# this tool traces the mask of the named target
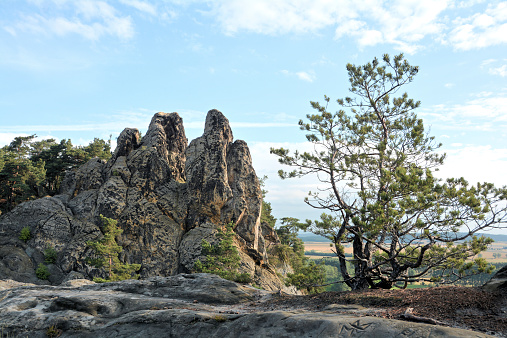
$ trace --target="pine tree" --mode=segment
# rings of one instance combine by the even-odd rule
[[[405,286],[410,282],[423,281],[450,283],[470,275],[492,270],[479,255],[493,240],[477,236],[478,232],[501,226],[507,222],[506,188],[495,188],[490,182],[472,186],[463,178],[438,180],[433,173],[443,163],[445,156],[435,152],[440,146],[425,132],[423,122],[414,112],[421,103],[409,98],[407,93],[395,96],[402,87],[412,82],[418,71],[418,67],[411,66],[401,53],[392,59],[386,54],[381,62],[377,58],[363,66],[347,65],[351,93],[355,96],[337,100],[338,104],[344,108],[333,114],[327,110],[330,99],[325,96],[325,105],[315,102],[310,102],[317,113],[307,115],[308,121],[299,121],[300,129],[307,132],[306,139],[313,144],[314,152],[291,153],[286,149],[271,149],[281,163],[296,168],[289,172],[279,171],[282,179],[314,174],[325,186],[325,191],[313,192],[304,201],[312,207],[328,211],[319,220],[309,221],[301,228],[329,238],[340,261],[340,272],[345,283],[353,289],[376,288],[392,288],[397,282]],[[345,258],[344,249],[345,244],[352,244],[353,259]],[[353,265],[353,274],[347,270],[347,261]],[[430,276],[434,270],[442,271],[439,276]]]
[[[212,273],[229,280],[246,283],[251,281],[250,275],[246,273],[239,273],[238,270],[241,260],[238,250],[234,244],[234,238],[235,234],[233,230],[234,224],[231,222],[225,226],[225,233],[222,229],[218,229],[218,236],[219,242],[216,244],[211,244],[203,238],[201,246],[202,245],[201,255],[205,256],[203,262],[197,260],[194,266],[196,272]]]
[[[104,267],[107,269],[108,279],[94,278],[95,282],[117,281],[127,279],[138,279],[139,275],[134,273],[140,269],[141,265],[139,264],[131,264],[121,263],[118,256],[122,251],[122,247],[116,243],[116,237],[124,231],[117,226],[117,221],[100,215],[104,230],[104,237],[97,241],[88,241],[86,244],[94,250],[95,258],[88,261],[93,265],[100,268]]]

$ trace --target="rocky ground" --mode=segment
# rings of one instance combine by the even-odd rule
[[[85,280],[71,280],[60,286],[44,286],[8,281],[0,281],[0,336],[5,337],[157,337],[320,337],[485,337],[489,334],[501,337],[506,337],[505,298],[498,294],[471,288],[440,288],[409,290],[370,290],[362,292],[324,293],[317,295],[298,296],[269,292],[224,280],[216,276],[207,274],[181,274],[176,276],[98,284]],[[413,315],[439,320],[443,325],[433,325],[402,320],[400,316],[410,307],[414,309]]]
[[[371,316],[394,319],[400,319],[408,308],[412,308],[414,315],[438,321],[448,326],[467,329],[503,337],[507,337],[507,297],[502,293],[485,291],[481,288],[455,287],[430,288],[395,290],[371,290],[352,292],[327,292],[316,295],[297,296],[285,295],[273,298],[267,301],[252,305],[254,310],[282,310],[327,311],[332,311],[338,313],[354,313],[360,316]]]

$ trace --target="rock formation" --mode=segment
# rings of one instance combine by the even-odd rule
[[[23,203],[7,214],[0,216],[0,279],[8,278],[24,282],[41,283],[35,276],[35,267],[44,260],[42,252],[49,245],[58,251],[57,263],[49,265],[51,284],[58,284],[68,278],[101,276],[101,271],[85,263],[91,252],[85,241],[98,239],[102,235],[99,214],[117,220],[123,232],[118,241],[123,248],[120,258],[123,262],[141,264],[140,277],[166,276],[190,272],[201,253],[201,239],[213,241],[218,227],[231,222],[235,222],[236,244],[240,250],[242,261],[241,270],[251,275],[255,283],[268,290],[282,288],[282,284],[267,261],[266,247],[269,243],[263,236],[260,221],[262,198],[258,179],[253,168],[248,147],[244,141],[233,141],[233,135],[227,119],[218,110],[210,110],[207,116],[203,135],[188,144],[181,117],[176,113],[156,113],[145,136],[141,138],[137,129],[126,128],[118,137],[116,149],[108,163],[95,158],[65,176],[58,195]],[[23,227],[30,227],[32,238],[25,243],[18,238]]]
[[[0,281],[0,324],[2,334],[8,337],[133,337],[461,337],[488,337],[483,333],[462,329],[368,316],[367,310],[356,306],[330,305],[319,311],[311,312],[302,310],[294,311],[289,310],[265,311],[257,309],[259,305],[278,297],[274,294],[224,280],[214,275],[202,274],[183,274],[169,277],[152,277],[145,280],[132,280],[110,283],[96,284],[87,280],[75,280],[67,282],[58,287],[29,285],[10,281]]]
[[[492,292],[496,291],[497,292],[505,293],[507,289],[507,265],[505,266],[504,266],[496,272],[490,280],[482,286],[484,290]]]

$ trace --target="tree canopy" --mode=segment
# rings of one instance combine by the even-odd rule
[[[62,139],[58,144],[55,139],[48,139],[36,141],[36,135],[16,137],[8,146],[0,147],[0,212],[12,210],[18,203],[48,195],[55,195],[58,191],[66,171],[76,167],[95,157],[107,160],[111,157],[111,146],[109,141],[96,138],[86,146],[73,146],[71,140]]]
[[[440,145],[426,132],[422,120],[414,113],[421,103],[408,97],[407,93],[398,94],[401,88],[413,81],[418,72],[418,67],[410,65],[402,53],[392,58],[387,54],[380,60],[374,58],[372,62],[359,66],[347,64],[351,96],[336,101],[343,108],[334,113],[328,111],[329,98],[325,95],[325,104],[310,102],[316,113],[307,115],[307,121],[299,120],[300,129],[306,132],[306,138],[313,146],[313,152],[292,152],[287,149],[271,149],[271,153],[278,155],[280,163],[293,167],[292,171],[279,171],[281,178],[289,178],[313,175],[321,182],[317,190],[310,193],[305,202],[311,206],[326,211],[319,220],[308,221],[299,228],[330,238],[340,262],[340,272],[345,283],[353,289],[374,288],[391,288],[397,283],[406,286],[408,282],[429,281],[449,283],[473,274],[491,269],[483,259],[476,256],[493,241],[489,238],[477,236],[478,232],[501,226],[506,222],[506,188],[496,188],[490,182],[471,185],[463,178],[438,179],[433,173],[443,164],[446,155],[437,152]],[[344,247],[347,243],[353,247],[353,258],[345,257]],[[429,277],[435,270],[441,271],[440,275]],[[348,272],[347,265],[353,265],[353,273]]]

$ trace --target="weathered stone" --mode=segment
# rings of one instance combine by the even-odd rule
[[[490,291],[507,292],[507,265],[506,265],[496,272],[495,274],[483,287],[486,291]]]
[[[10,245],[4,242],[0,244],[0,276],[4,279],[11,279],[19,281],[32,282],[37,282],[34,269],[35,269],[33,262],[20,245]]]
[[[226,204],[222,213],[223,222],[232,220],[236,225],[235,232],[246,241],[249,247],[265,255],[265,247],[259,248],[259,238],[263,238],[260,233],[260,216],[262,200],[262,194],[257,176],[251,164],[252,162],[247,144],[243,141],[239,140],[231,144],[229,152],[227,154],[227,173],[228,183],[232,190],[233,197]]]
[[[11,254],[0,256],[0,276],[33,283],[46,283],[35,278],[35,267],[45,259],[42,253],[48,245],[58,251],[57,261],[52,265],[50,281],[54,284],[69,280],[68,274],[77,273],[87,278],[98,276],[105,277],[104,272],[89,265],[86,259],[93,253],[85,242],[102,237],[100,215],[115,219],[123,232],[118,238],[118,243],[124,248],[119,257],[123,262],[141,264],[140,274],[142,278],[173,275],[179,272],[192,272],[195,260],[200,259],[202,238],[214,243],[217,229],[231,222],[235,223],[235,242],[242,256],[241,272],[250,273],[256,284],[267,288],[288,291],[268,263],[265,248],[278,239],[273,231],[261,230],[260,221],[262,198],[258,179],[255,173],[247,144],[239,140],[233,142],[233,135],[227,119],[218,110],[211,110],[207,116],[203,135],[192,141],[188,147],[182,120],[177,113],[158,113],[154,115],[145,136],[141,140],[137,129],[127,128],[118,136],[115,152],[107,163],[96,158],[67,174],[61,186],[61,194],[21,204],[11,212],[0,216],[0,242],[8,243]],[[26,244],[17,239],[21,230],[26,225],[32,230],[32,238]],[[15,261],[23,262],[20,268],[13,268]]]
[[[113,157],[113,162],[117,162],[119,157],[124,157],[128,156],[131,152],[139,146],[139,139],[140,135],[138,129],[132,128],[125,128],[120,134],[117,140],[117,146],[113,154],[112,159]]]
[[[238,337],[432,337],[488,337],[482,333],[461,329],[382,318],[325,312],[285,311],[258,312],[255,308],[248,310],[252,305],[261,303],[273,296],[266,292],[224,280],[214,275],[202,274],[183,275],[167,277],[156,277],[145,280],[129,280],[120,282],[97,284],[84,280],[76,280],[59,287],[37,286],[9,281],[0,281],[0,325],[3,334],[9,337],[47,337],[49,332],[59,333],[61,337]]]
[[[76,172],[75,178],[76,184],[73,192],[73,196],[75,196],[81,192],[92,189],[98,189],[102,185],[104,181],[103,170],[105,166],[106,162],[102,160],[95,158],[90,160],[79,168]]]
[[[185,234],[180,244],[179,251],[180,263],[182,267],[187,272],[191,272],[194,268],[195,262],[199,259],[202,261],[204,257],[201,254],[201,246],[202,240],[205,240],[212,244],[217,244],[216,235],[218,232],[215,225],[211,223],[205,223],[200,226],[189,231]]]
[[[208,114],[206,120],[204,134],[190,143],[186,153],[186,168],[188,187],[192,193],[189,197],[189,216],[187,219],[187,229],[191,229],[201,224],[210,222],[215,224],[219,224],[224,221],[221,217],[221,210],[225,205],[233,196],[231,187],[229,186],[226,157],[229,146],[233,139],[232,132],[229,126],[228,120],[217,110],[211,110]]]

